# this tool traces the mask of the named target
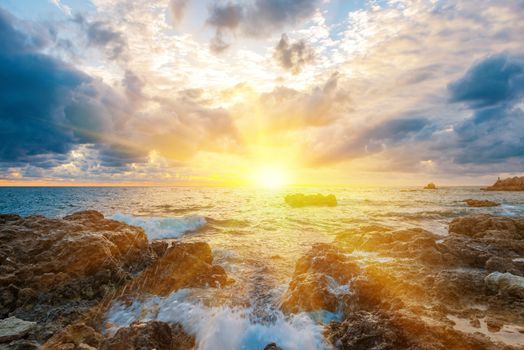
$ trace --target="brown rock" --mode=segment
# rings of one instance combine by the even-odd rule
[[[127,327],[119,329],[113,336],[103,341],[100,350],[148,350],[152,349],[161,350],[186,350],[191,349],[195,346],[195,341],[194,337],[188,335],[183,329],[181,325],[177,324],[171,325],[167,323],[158,321],[151,321],[144,323],[134,323]]]
[[[509,178],[502,180],[499,178],[494,185],[488,187],[483,189],[483,190],[490,191],[524,191],[524,176],[522,177],[517,177]]]
[[[449,232],[453,234],[460,234],[475,238],[491,238],[514,239],[519,240],[524,239],[524,219],[490,215],[491,214],[475,214],[453,219],[449,226]]]
[[[436,185],[433,183],[428,183],[424,188],[424,189],[429,190],[433,190],[437,189]]]
[[[213,265],[213,258],[210,247],[207,243],[201,242],[196,242],[192,243],[174,243],[159,260],[145,270],[136,279],[132,281],[128,289],[134,291],[149,293],[164,296],[181,288],[210,287],[222,287],[226,285],[230,282],[224,269],[218,265]]]
[[[465,199],[467,200],[462,201],[464,202],[470,207],[492,207],[499,206],[500,204],[493,201],[487,200]]]

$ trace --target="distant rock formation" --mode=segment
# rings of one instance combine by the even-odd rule
[[[433,190],[437,189],[436,185],[433,183],[429,183],[423,188],[426,189]]]
[[[484,188],[483,189],[483,190],[488,191],[524,191],[524,176],[520,177],[517,177],[509,178],[501,180],[500,178],[491,186]]]
[[[307,195],[300,193],[296,194],[285,195],[285,202],[292,207],[299,208],[297,207],[316,206],[327,206],[331,207],[337,205],[337,200],[334,194],[325,195],[319,194]]]
[[[500,204],[496,202],[488,200],[481,200],[471,199],[467,199],[462,202],[464,202],[470,207],[492,207],[499,206]]]

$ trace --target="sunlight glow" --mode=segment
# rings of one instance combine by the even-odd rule
[[[276,189],[281,188],[289,184],[290,180],[289,174],[283,169],[278,167],[270,166],[265,166],[259,168],[253,175],[254,185],[259,187],[263,187],[269,189]]]

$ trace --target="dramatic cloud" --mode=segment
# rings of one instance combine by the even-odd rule
[[[314,61],[314,51],[304,40],[300,40],[291,44],[287,35],[283,34],[275,49],[273,57],[283,68],[290,71],[294,74],[298,74],[304,66]]]
[[[210,12],[207,22],[210,26],[216,28],[216,35],[213,41],[223,43],[222,37],[225,31],[233,32],[252,37],[261,37],[276,30],[279,30],[286,26],[291,26],[309,17],[314,13],[318,0],[256,0],[253,2],[246,2],[237,4],[230,2],[215,2],[210,8]],[[227,47],[224,44],[220,47]]]
[[[524,151],[524,113],[522,104],[524,93],[524,57],[504,53],[489,57],[472,66],[463,77],[449,85],[452,102],[465,102],[473,110],[473,115],[454,128],[458,144],[455,161],[459,163],[477,163],[484,164],[504,162],[511,158],[519,157],[523,163]]]
[[[112,27],[108,22],[102,21],[96,21],[90,22],[80,15],[77,15],[73,20],[82,27],[86,34],[88,46],[93,46],[103,48],[109,59],[113,60],[116,59],[126,59],[128,45],[123,35]]]

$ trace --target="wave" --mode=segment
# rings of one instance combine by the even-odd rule
[[[112,219],[124,222],[130,225],[142,227],[150,240],[170,239],[179,237],[188,232],[196,231],[206,225],[206,219],[203,217],[194,215],[182,217],[142,217],[119,213],[112,215]]]
[[[202,350],[227,349],[261,350],[269,343],[275,342],[281,347],[288,350],[317,350],[329,348],[322,334],[323,329],[322,325],[316,324],[308,314],[302,313],[287,317],[278,311],[274,322],[268,323],[257,323],[250,320],[251,308],[234,308],[226,306],[216,307],[208,307],[201,304],[184,300],[189,290],[182,290],[171,294],[168,298],[152,297],[143,301],[136,300],[129,304],[114,304],[108,312],[106,321],[111,327],[105,331],[113,334],[118,328],[126,326],[137,320],[147,321],[156,320],[172,323],[180,323],[187,332],[196,336],[197,349]]]

